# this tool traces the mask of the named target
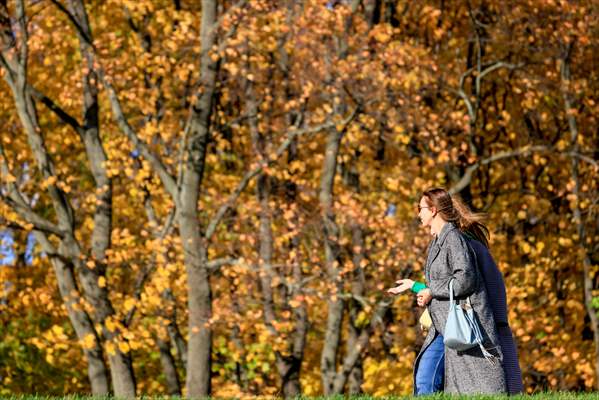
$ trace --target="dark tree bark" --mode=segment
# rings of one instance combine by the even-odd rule
[[[159,338],[157,342],[159,350],[162,369],[165,375],[167,386],[168,394],[172,396],[181,396],[181,388],[174,358],[170,351],[171,347],[170,342]]]
[[[266,173],[262,172],[257,176],[256,189],[256,195],[259,205],[259,256],[258,271],[262,300],[264,321],[271,334],[276,338],[278,334],[273,324],[281,317],[277,315],[276,309],[288,309],[288,302],[292,299],[291,295],[298,295],[301,288],[293,289],[290,294],[285,285],[279,286],[278,297],[273,288],[275,275],[283,282],[289,280],[281,271],[275,272],[272,265],[273,250],[272,219],[273,211],[270,205],[272,180]],[[281,381],[281,387],[284,398],[289,398],[301,395],[301,385],[299,380],[301,363],[305,344],[306,320],[307,316],[302,304],[295,314],[295,330],[288,339],[290,354],[286,355],[279,351],[275,351],[277,372]],[[248,120],[256,159],[262,162],[267,159],[267,145],[272,139],[266,134],[259,131],[257,117],[253,117]],[[246,94],[249,115],[254,116],[258,115],[258,110],[256,97],[252,83],[248,82]],[[301,285],[301,266],[294,260],[294,273],[299,274],[298,281],[293,280],[296,285]],[[277,307],[277,297],[279,302]]]
[[[357,347],[360,334],[362,333],[363,327],[358,318],[363,309],[362,304],[355,299],[364,297],[365,287],[365,277],[362,264],[365,258],[364,253],[365,242],[363,228],[358,224],[354,222],[351,227],[352,235],[352,242],[353,260],[354,269],[352,273],[352,300],[350,301],[349,316],[349,334],[346,354],[349,354],[353,348]],[[357,361],[349,376],[348,385],[348,394],[355,395],[362,393],[361,387],[364,381],[363,364],[363,357],[361,356]]]

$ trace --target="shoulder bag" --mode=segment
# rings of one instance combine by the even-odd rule
[[[464,351],[479,346],[485,358],[492,361],[495,357],[484,348],[482,331],[476,318],[470,301],[470,297],[466,298],[466,303],[462,306],[459,305],[457,300],[454,299],[453,283],[455,279],[451,279],[449,283],[449,310],[445,327],[444,336],[444,344],[449,348],[459,351]]]

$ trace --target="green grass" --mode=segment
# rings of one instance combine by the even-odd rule
[[[531,395],[520,395],[516,396],[498,395],[460,395],[438,394],[422,397],[423,400],[490,400],[494,399],[513,400],[594,400],[599,400],[599,392],[584,393],[566,392],[557,392],[553,393],[538,393]],[[330,397],[319,397],[314,399],[325,400],[344,400],[348,399],[355,400],[373,400],[377,399],[394,400],[401,400],[414,398],[411,396],[390,396],[377,398],[370,396],[355,396],[351,397],[335,396]]]

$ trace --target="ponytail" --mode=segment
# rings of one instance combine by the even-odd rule
[[[459,197],[455,196],[452,199],[453,206],[459,216],[458,228],[465,234],[473,237],[473,239],[477,240],[483,244],[488,248],[489,246],[489,230],[483,223],[485,215],[481,213],[474,213]]]
[[[463,233],[489,247],[489,230],[483,223],[485,215],[481,213],[475,213],[457,196],[451,196],[445,189],[439,188],[432,188],[424,192],[423,196],[429,206],[434,207],[445,221],[454,223]]]

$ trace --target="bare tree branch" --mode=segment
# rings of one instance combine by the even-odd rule
[[[25,92],[27,81],[28,49],[28,34],[26,16],[24,0],[17,0],[17,20],[22,37],[20,41],[17,74],[17,85],[20,91]]]
[[[360,334],[356,342],[356,346],[344,357],[343,363],[340,369],[336,374],[334,381],[334,393],[342,393],[350,373],[354,367],[360,356],[367,347],[369,343],[369,340],[377,324],[381,322],[384,315],[393,301],[390,299],[383,299],[377,303],[369,324]]]
[[[500,160],[522,156],[527,156],[533,153],[544,153],[556,151],[552,147],[543,145],[538,145],[534,146],[527,146],[511,151],[506,151],[500,152],[490,157],[484,159],[468,167],[463,175],[458,182],[451,187],[448,191],[452,194],[458,193],[470,184],[474,172],[480,167]],[[574,151],[568,152],[558,152],[556,155],[566,156],[580,159],[592,165],[595,169],[599,169],[599,163],[595,160],[589,157]]]
[[[150,276],[156,268],[156,256],[152,260],[151,264],[140,273],[134,285],[134,299],[139,300],[145,284]],[[162,242],[166,236],[172,232],[174,219],[176,212],[176,208],[173,208],[166,218],[164,225],[160,232],[155,235],[155,239]],[[151,194],[147,188],[144,188],[145,193],[144,206],[148,219],[153,226],[158,226],[158,220],[156,216],[155,211],[151,204]],[[124,320],[125,326],[129,326],[131,323],[138,307],[136,305],[128,312]]]
[[[546,151],[550,149],[548,146],[538,145],[540,146],[526,146],[522,148],[511,151],[504,151],[482,160],[468,167],[460,180],[449,189],[450,194],[458,193],[470,184],[474,172],[480,167],[502,159],[511,158],[530,154],[534,152],[539,152]]]
[[[50,0],[70,21],[74,26],[81,36],[87,43],[90,46],[95,49],[92,38],[89,35],[83,28],[80,24],[75,16],[63,5],[57,0]]]
[[[308,128],[295,130],[289,133],[286,139],[281,144],[276,151],[273,158],[266,160],[251,171],[247,172],[227,200],[219,209],[208,225],[205,235],[206,240],[210,240],[220,222],[225,214],[233,205],[252,179],[260,173],[265,167],[270,165],[276,161],[285,151],[290,145],[295,137],[306,134],[312,134],[327,129],[336,127],[339,124],[331,121],[317,126]],[[350,115],[345,120],[341,121],[341,125],[347,126],[355,117],[361,107],[356,107]]]
[[[40,101],[49,109],[55,114],[65,123],[70,126],[79,134],[83,133],[83,128],[76,118],[72,116],[58,105],[52,100],[37,89],[31,85],[28,85],[28,89],[35,98]]]
[[[0,199],[16,211],[26,222],[31,224],[36,229],[45,233],[49,233],[54,234],[60,237],[64,237],[64,232],[55,224],[47,220],[40,216],[27,205],[20,196],[21,195],[13,191],[11,197],[0,196]],[[16,191],[16,188],[12,189]]]
[[[174,199],[178,198],[177,184],[173,176],[168,172],[166,167],[159,158],[158,156],[153,153],[145,142],[141,140],[129,123],[128,119],[125,115],[116,91],[114,87],[105,76],[102,67],[97,69],[100,80],[107,90],[114,118],[121,130],[129,139],[140,152],[142,156],[150,162],[169,193]]]
[[[473,67],[464,72],[460,77],[458,87],[457,89],[450,87],[446,87],[449,91],[459,96],[464,102],[466,106],[470,120],[472,124],[476,122],[476,108],[464,90],[465,80],[467,77],[477,70],[477,68]],[[486,69],[481,69],[477,75],[475,81],[475,91],[477,98],[480,94],[480,89],[482,80],[485,76],[498,69],[505,68],[512,70],[520,68],[525,65],[523,63],[517,64],[512,64],[501,61],[497,61],[489,64],[485,64]]]
[[[129,139],[140,152],[144,158],[150,162],[169,193],[175,200],[177,197],[177,189],[176,182],[158,156],[151,151],[146,143],[141,140],[130,124],[123,110],[116,90],[109,80],[105,75],[105,71],[100,64],[93,42],[89,36],[73,14],[56,0],[51,0],[69,19],[74,25],[83,38],[87,41],[91,48],[91,55],[94,60],[95,69],[98,75],[100,81],[107,90],[114,118],[121,130]]]
[[[10,182],[10,180],[6,178],[7,182],[6,188],[9,196],[4,195],[0,190],[0,199],[16,211],[26,222],[31,224],[37,229],[46,233],[51,233],[61,237],[65,234],[56,224],[44,218],[35,212],[30,206],[23,195],[20,191],[15,182]],[[3,176],[7,178],[12,175],[9,169],[5,152],[1,142],[0,143],[0,176]]]
[[[577,158],[583,161],[592,165],[595,169],[599,169],[599,162],[596,160],[590,157],[584,155],[580,153],[573,151],[569,151],[571,152],[564,153],[564,154],[574,158]]]
[[[225,265],[236,265],[240,264],[243,260],[239,258],[224,257],[224,258],[215,259],[208,262],[207,264],[207,268],[209,269],[211,273],[213,273],[217,271],[222,267]]]

